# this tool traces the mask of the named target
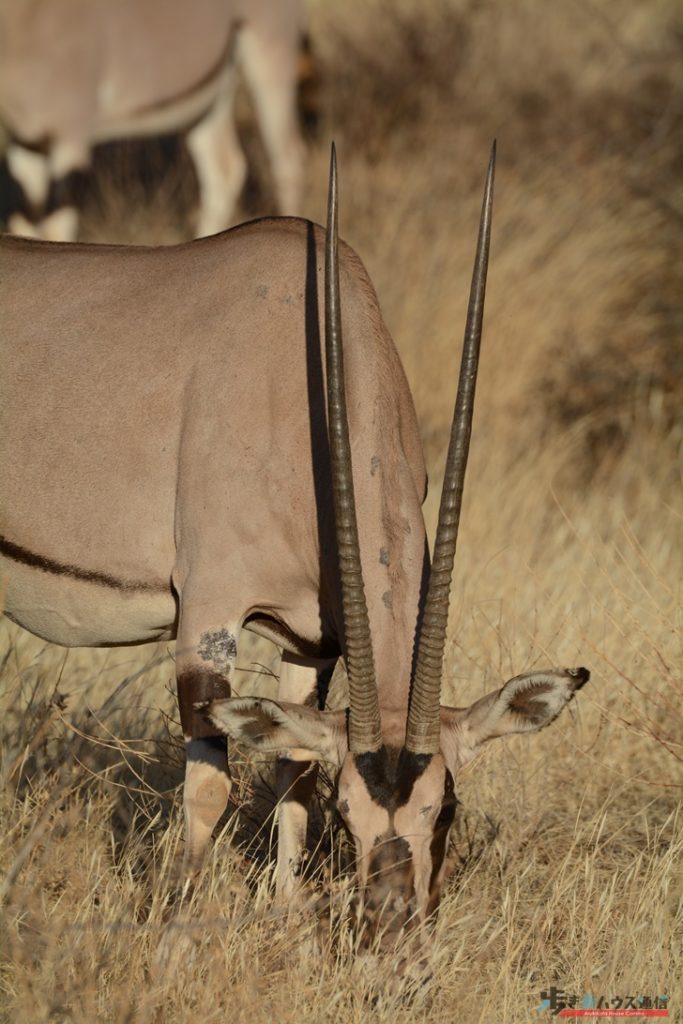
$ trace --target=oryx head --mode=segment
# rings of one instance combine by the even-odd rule
[[[471,428],[483,313],[490,233],[495,153],[494,145],[487,174],[458,389],[432,563],[422,603],[408,709],[380,706],[359,548],[344,389],[337,253],[337,186],[334,148],[332,153],[325,272],[328,417],[335,512],[344,618],[344,648],[350,699],[348,711],[325,712],[284,702],[245,698],[211,702],[205,712],[221,731],[259,751],[280,751],[298,759],[322,759],[338,766],[337,807],[354,842],[362,897],[360,915],[366,940],[381,947],[394,942],[399,931],[423,925],[439,904],[448,836],[456,811],[455,776],[487,740],[511,733],[537,731],[552,722],[590,676],[586,669],[555,669],[519,676],[465,709],[441,707],[440,696],[450,589]]]

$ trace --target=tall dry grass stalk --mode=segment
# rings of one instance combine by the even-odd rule
[[[2,944],[0,1018],[9,1022],[361,1021],[528,1022],[549,984],[576,992],[669,994],[673,1020],[683,1007],[681,894],[683,739],[681,676],[680,297],[683,197],[676,137],[683,115],[680,11],[675,3],[620,0],[506,4],[436,0],[420,5],[354,2],[351,6],[313,5],[312,30],[323,73],[323,140],[310,151],[307,214],[322,216],[329,133],[341,146],[342,230],[369,266],[415,393],[432,483],[425,514],[432,529],[452,401],[481,179],[490,137],[498,134],[500,159],[484,353],[449,632],[444,701],[468,703],[514,673],[548,664],[588,664],[593,678],[562,721],[536,738],[518,737],[489,748],[459,781],[460,810],[451,847],[452,874],[437,923],[432,981],[410,1001],[383,985],[394,969],[390,958],[369,978],[356,961],[341,912],[349,890],[344,840],[326,803],[330,786],[324,779],[312,828],[312,900],[331,894],[333,914],[286,916],[272,903],[271,875],[276,841],[269,767],[236,758],[236,794],[199,890],[170,932],[167,928],[181,842],[182,748],[173,700],[173,645],[102,651],[63,651],[0,621]],[[128,229],[145,241],[172,240],[189,225],[171,173],[158,226],[142,191]],[[275,694],[276,651],[246,637],[239,691]],[[121,226],[120,195],[110,202],[114,228],[90,205],[89,237],[111,238]],[[334,701],[343,702],[343,679],[334,686]],[[167,968],[156,956],[164,934]]]

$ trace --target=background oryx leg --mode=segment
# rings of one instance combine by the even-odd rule
[[[41,227],[41,237],[55,241],[75,241],[78,233],[79,216],[77,204],[79,190],[90,163],[90,152],[87,143],[61,140],[56,142],[50,153],[50,188],[46,203],[45,215]]]
[[[296,759],[296,750],[291,750],[291,757],[278,757],[276,764],[276,788],[279,801],[278,816],[278,849],[276,885],[278,898],[287,900],[296,888],[301,871],[303,854],[306,843],[309,803],[315,788],[317,777],[317,763],[308,759]],[[285,653],[282,662],[278,698],[282,700],[300,704],[317,702],[318,676],[333,663],[304,659]]]
[[[183,798],[185,821],[185,852],[183,866],[183,878],[188,881],[201,869],[212,832],[227,805],[231,787],[227,753],[227,739],[214,728],[195,707],[197,703],[230,696],[230,681],[234,671],[237,654],[237,640],[241,623],[232,619],[225,624],[209,624],[205,606],[199,601],[196,606],[202,617],[187,612],[185,599],[181,596],[181,615],[178,635],[176,672],[181,721],[186,745],[186,766]]]
[[[195,165],[199,190],[199,211],[196,234],[201,237],[222,231],[229,226],[246,177],[246,159],[237,136],[234,119],[235,71],[228,71],[223,91],[205,117],[187,133],[187,145]]]
[[[16,144],[10,146],[7,153],[8,166],[11,174],[21,187],[24,195],[23,209],[12,214],[9,220],[9,228],[14,233],[56,241],[75,241],[78,228],[77,192],[83,175],[89,163],[89,151],[87,145],[73,142],[57,141],[47,155]]]
[[[263,27],[257,32],[247,24],[241,33],[239,43],[242,66],[257,110],[259,124],[272,169],[279,213],[285,215],[296,215],[300,214],[304,147],[299,130],[297,106],[298,34],[294,40],[285,35],[267,34]]]
[[[8,222],[8,228],[12,233],[29,237],[39,237],[38,222],[42,217],[49,189],[49,166],[46,154],[25,147],[17,143],[11,142],[6,153],[7,164],[11,176],[20,188],[22,196],[21,208],[11,213]]]

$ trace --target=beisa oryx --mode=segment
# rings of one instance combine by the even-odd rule
[[[116,139],[184,132],[198,178],[200,204],[196,234],[203,236],[228,227],[246,175],[246,161],[235,130],[234,103],[238,69],[243,72],[255,105],[257,119],[271,164],[279,211],[286,214],[299,213],[303,160],[296,105],[300,39],[303,27],[303,0],[157,0],[0,0],[0,121],[10,136],[6,163],[23,196],[21,207],[10,216],[9,227],[14,233],[56,240],[74,241],[78,225],[76,202],[79,181],[90,166],[93,145]]]
[[[518,676],[465,709],[439,706],[450,585],[472,419],[490,235],[494,154],[488,170],[458,390],[433,559],[430,565],[421,505],[427,487],[422,450],[411,394],[368,276],[353,250],[337,243],[337,181],[333,154],[327,232],[304,220],[270,218],[210,238],[166,249],[57,245],[7,238],[0,245],[0,304],[4,369],[0,398],[0,477],[3,481],[1,568],[9,616],[41,637],[66,645],[120,644],[176,636],[177,686],[187,757],[184,797],[186,824],[185,871],[195,874],[231,790],[225,733],[259,751],[278,752],[279,830],[277,884],[285,896],[296,886],[317,760],[338,768],[337,806],[355,844],[365,937],[391,944],[402,929],[423,925],[439,903],[448,833],[456,810],[455,776],[487,739],[537,730],[552,722],[590,676],[585,669],[551,669]],[[229,697],[241,626],[271,639],[283,648],[278,700]],[[317,681],[342,656],[349,679],[349,711],[317,710]]]

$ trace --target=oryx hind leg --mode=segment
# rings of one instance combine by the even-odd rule
[[[187,145],[195,166],[199,190],[199,211],[196,233],[198,238],[221,231],[229,226],[246,177],[246,159],[237,136],[234,119],[235,71],[231,70],[226,73],[225,83],[219,96],[212,107],[202,120],[187,133]]]
[[[317,763],[306,758],[303,751],[290,750],[287,757],[278,757],[276,764],[276,789],[279,802],[278,811],[278,848],[276,886],[278,898],[282,900],[289,899],[299,883],[304,857],[310,800],[314,792],[317,778]],[[278,696],[281,700],[302,704],[312,703],[317,706],[318,685],[321,675],[327,675],[334,666],[334,662],[324,662],[299,658],[285,652],[282,661]]]
[[[186,766],[183,799],[185,823],[185,850],[182,873],[185,881],[191,880],[201,869],[212,832],[227,807],[231,786],[228,762],[227,739],[203,717],[200,705],[206,701],[229,697],[237,654],[237,642],[241,621],[234,619],[211,618],[200,600],[187,611],[187,601],[181,595],[181,613],[179,625],[176,664],[177,683],[181,722],[186,746]]]

